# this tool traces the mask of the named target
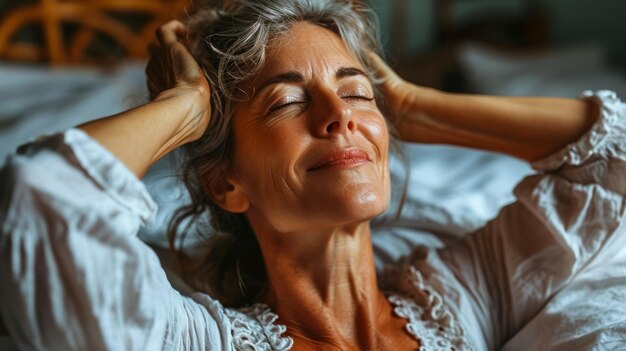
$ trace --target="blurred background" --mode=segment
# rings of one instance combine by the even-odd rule
[[[586,89],[610,88],[623,97],[626,93],[626,22],[622,17],[626,10],[626,0],[587,1],[579,0],[368,0],[369,4],[379,17],[383,42],[388,61],[407,79],[416,83],[449,91],[510,95],[543,95],[575,97]],[[183,16],[188,0],[0,0],[0,158],[19,144],[39,134],[57,131],[96,117],[118,112],[146,101],[145,80],[143,74],[147,46],[159,25],[176,16]]]
[[[533,95],[531,91],[521,90],[484,91],[485,85],[481,80],[499,79],[504,80],[525,75],[537,75],[536,79],[546,78],[545,73],[560,74],[564,77],[570,75],[587,75],[601,66],[614,68],[607,76],[626,72],[626,22],[621,19],[621,13],[626,13],[626,1],[610,0],[595,2],[584,0],[400,0],[392,1],[370,0],[370,5],[379,15],[383,42],[390,59],[414,82],[439,88],[471,92],[483,92],[506,95]],[[571,96],[571,90],[564,92],[540,90],[534,94],[542,95],[547,93],[563,96]],[[554,80],[557,76],[550,76],[548,80]],[[597,87],[593,84],[587,88]]]

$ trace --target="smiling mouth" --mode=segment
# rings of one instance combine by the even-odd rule
[[[357,149],[336,149],[327,154],[317,162],[313,167],[309,168],[309,171],[313,171],[325,169],[350,167],[370,162],[370,161],[367,155],[364,151]]]

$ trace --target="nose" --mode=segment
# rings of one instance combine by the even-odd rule
[[[357,123],[354,111],[351,105],[333,92],[332,93],[326,94],[320,103],[323,108],[320,108],[318,113],[316,113],[318,121],[315,128],[320,136],[327,137],[339,135],[344,135],[356,131],[357,127]]]

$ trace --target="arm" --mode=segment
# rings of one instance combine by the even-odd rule
[[[517,201],[503,208],[497,217],[475,232],[467,235],[460,244],[446,247],[438,253],[469,298],[466,303],[467,309],[474,311],[463,316],[475,331],[472,335],[482,335],[488,349],[549,349],[565,341],[560,338],[564,330],[578,339],[591,332],[603,335],[612,320],[608,317],[600,324],[577,324],[562,312],[570,307],[576,309],[579,317],[585,303],[580,300],[596,295],[613,281],[621,283],[623,275],[617,271],[615,279],[606,273],[614,272],[614,259],[623,256],[626,243],[626,106],[612,92],[602,91],[593,94],[585,92],[584,97],[601,107],[598,122],[578,140],[546,158],[531,164],[539,173],[524,178],[514,190]],[[585,314],[596,315],[602,311],[602,304],[588,304]],[[581,281],[581,277],[595,277],[592,283]],[[511,338],[508,348],[502,346]],[[563,292],[573,287],[575,292]]]
[[[186,48],[178,39],[185,31],[183,24],[173,20],[157,31],[158,43],[151,48],[151,59],[146,70],[151,95],[156,98],[150,103],[122,113],[87,123],[79,127],[102,145],[121,161],[136,175],[141,178],[150,166],[163,156],[174,149],[201,136],[209,123],[211,111],[209,103],[210,99],[210,90],[200,68]]]
[[[429,264],[437,265],[441,273],[427,273],[429,281],[441,280],[440,286],[450,286],[463,293],[458,295],[458,316],[468,335],[480,349],[545,349],[560,342],[558,330],[565,323],[578,338],[585,333],[585,326],[571,324],[567,317],[560,319],[556,311],[579,305],[580,299],[596,295],[590,291],[601,285],[583,286],[584,294],[563,294],[564,289],[579,283],[580,276],[593,270],[600,272],[610,270],[609,264],[614,257],[622,253],[626,242],[626,106],[611,92],[586,93],[582,100],[526,98],[504,98],[447,94],[413,86],[401,80],[379,62],[385,80],[384,85],[390,104],[392,117],[403,139],[418,142],[449,143],[503,152],[532,161],[532,165],[539,173],[525,178],[515,189],[516,202],[502,209],[499,214],[484,227],[468,235],[460,242],[437,251],[440,257],[417,263],[420,272],[436,272]],[[590,325],[600,335],[606,331]],[[599,309],[587,312],[598,314]]]
[[[157,98],[147,105],[24,145],[0,169],[0,313],[16,345],[22,349],[80,350],[93,349],[126,350],[179,350],[184,348],[214,350],[228,349],[231,343],[229,325],[220,304],[206,295],[197,294],[190,298],[182,296],[172,288],[154,252],[135,236],[137,232],[156,212],[156,207],[145,187],[138,179],[153,161],[175,147],[200,136],[208,123],[208,89],[193,61],[182,62],[192,58],[176,40],[168,44],[163,40],[183,28],[174,21],[163,28],[160,41],[161,48],[153,56],[148,67],[150,90]]]
[[[98,143],[79,130],[71,130],[25,145],[0,168],[0,312],[13,341],[20,349],[47,350],[179,350],[185,347],[201,350],[222,350],[230,345],[228,325],[218,302],[201,293],[193,299],[184,297],[171,287],[157,257],[151,249],[136,236],[137,230],[156,212],[156,207],[143,185],[129,169]]]
[[[504,97],[452,94],[417,86],[402,80],[377,56],[372,57],[384,81],[383,88],[387,97],[392,120],[403,140],[413,142],[450,144],[500,152],[530,161],[535,161],[551,154],[577,139],[591,127],[598,118],[599,112],[597,105],[586,101],[569,99],[549,98]]]

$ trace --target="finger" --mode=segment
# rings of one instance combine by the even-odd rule
[[[162,45],[172,45],[178,41],[179,35],[186,33],[186,29],[185,25],[181,22],[176,20],[173,20],[158,28],[156,32],[158,41]]]
[[[147,65],[145,70],[147,79],[147,84],[151,99],[155,96],[155,92],[157,91],[156,85],[154,81],[155,68],[155,64],[153,60],[150,60]]]
[[[182,69],[182,73],[187,77],[196,77],[200,72],[200,67],[198,63],[186,47],[182,43],[178,43],[172,47],[173,59],[174,66]]]
[[[395,77],[396,75],[394,71],[375,53],[370,51],[369,56],[373,63],[377,72],[381,77],[385,79],[389,79]]]

